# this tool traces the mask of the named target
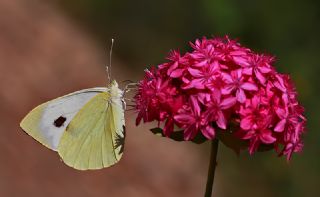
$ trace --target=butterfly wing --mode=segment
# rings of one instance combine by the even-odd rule
[[[113,95],[109,92],[103,92],[93,97],[75,116],[67,127],[61,138],[58,148],[58,152],[63,161],[69,166],[80,170],[95,169],[99,169],[110,166],[116,163],[121,159],[124,143],[125,132],[124,121],[124,110],[122,100],[122,95]]]
[[[21,128],[27,133],[42,144],[49,148],[53,150],[57,150],[62,134],[66,128],[73,118],[86,103],[95,96],[100,93],[107,91],[107,88],[92,88],[75,92],[44,103],[35,108],[30,112],[27,115],[20,123]]]

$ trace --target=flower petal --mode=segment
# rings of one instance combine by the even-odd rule
[[[192,125],[188,127],[184,130],[184,140],[188,141],[193,139],[196,135],[198,131],[197,132],[197,128],[193,125]]]
[[[195,120],[193,116],[186,114],[177,114],[179,115],[175,115],[174,118],[178,123],[185,124],[190,124],[194,123]]]
[[[262,66],[258,67],[258,68],[260,72],[266,74],[264,73],[268,73],[272,71],[271,69],[266,66]]]
[[[217,71],[218,68],[219,70],[219,65],[218,61],[215,60],[215,61],[208,66],[208,73],[209,73],[213,74],[216,70]]]
[[[168,137],[173,132],[174,126],[174,122],[172,118],[168,118],[165,124],[163,131],[164,135]]]
[[[184,69],[176,69],[172,71],[169,76],[173,78],[178,78],[182,76],[184,71]]]
[[[279,132],[283,132],[287,121],[285,120],[287,119],[282,119],[282,120],[278,122],[274,129],[274,131]]]
[[[240,87],[243,89],[251,91],[257,91],[258,89],[258,88],[255,84],[247,82],[243,83],[242,83]]]
[[[283,119],[287,117],[287,110],[279,108],[277,108],[276,111],[276,113],[280,119]]]
[[[256,151],[258,148],[260,144],[260,140],[259,142],[258,137],[255,137],[250,140],[249,149],[249,154],[252,155],[255,151],[256,153]]]
[[[236,98],[234,97],[230,97],[225,99],[220,103],[220,108],[223,109],[227,109],[231,107],[236,104]]]
[[[220,127],[222,129],[226,129],[226,124],[227,122],[225,117],[222,111],[218,111],[217,114],[217,120],[216,122],[219,128]]]
[[[207,126],[201,129],[202,134],[208,139],[214,139],[215,137],[215,132],[214,128],[208,125]]]
[[[276,138],[272,136],[272,132],[268,130],[264,130],[259,136],[260,140],[264,143],[266,144],[270,144],[276,141]]]
[[[239,88],[236,93],[237,100],[241,103],[244,103],[246,100],[246,96],[244,92],[241,88]]]
[[[200,62],[193,65],[193,66],[198,67],[202,67],[206,65],[207,65],[208,61],[206,60],[204,60]]]
[[[243,68],[242,72],[244,73],[242,74],[249,75],[251,76],[252,74],[252,69],[253,71],[252,67],[247,67]]]
[[[252,116],[248,116],[244,118],[243,118],[240,123],[240,127],[245,130],[247,130],[251,129],[254,123],[253,122]]]
[[[210,95],[209,93],[198,93],[198,98],[199,102],[203,104],[204,105],[211,100]]]
[[[202,78],[197,79],[193,80],[192,79],[191,84],[192,84],[194,88],[199,89],[205,89],[205,87],[204,82]]]
[[[227,85],[223,86],[223,88],[221,89],[221,93],[224,95],[230,94],[234,89],[236,87],[233,85]]]
[[[242,139],[246,139],[245,140],[253,138],[256,136],[256,132],[254,130],[250,130],[246,132],[242,137]]]
[[[193,88],[200,89],[205,89],[205,87],[203,83],[203,79],[201,78],[197,78],[199,79],[194,79],[189,82],[189,84],[183,86],[182,88],[185,89],[189,89]]]
[[[198,101],[195,96],[191,96],[190,99],[191,104],[192,108],[192,109],[197,116],[200,116],[200,107]]]
[[[260,83],[264,85],[266,81],[266,78],[262,75],[258,69],[254,69],[254,72],[256,77],[260,82]]]
[[[168,68],[167,73],[169,76],[171,72],[177,68],[179,64],[177,63],[179,62],[173,62],[175,63],[171,64],[172,65]]]
[[[188,69],[189,73],[193,76],[199,78],[199,77],[203,77],[203,75],[201,71],[197,69],[189,68]]]
[[[249,66],[248,60],[247,59],[240,56],[235,56],[232,58],[235,63],[243,67],[248,66]]]
[[[231,77],[232,76],[226,73],[222,73],[221,75],[223,79],[226,83],[233,83],[233,78]]]

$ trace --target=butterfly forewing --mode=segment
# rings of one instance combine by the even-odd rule
[[[21,128],[27,133],[42,144],[49,148],[56,151],[61,137],[66,128],[73,118],[84,105],[91,99],[99,93],[107,91],[107,88],[92,88],[75,92],[44,103],[35,108],[30,112],[27,115],[20,123]]]
[[[94,169],[99,169],[104,167],[108,167],[116,163],[121,159],[124,139],[124,110],[122,104],[122,95],[118,94],[114,95],[109,92],[103,92],[95,96],[88,102],[82,108],[74,117],[65,130],[61,138],[58,148],[59,154],[64,162],[68,165],[79,170]]]

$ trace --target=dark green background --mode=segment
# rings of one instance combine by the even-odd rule
[[[262,195],[277,196],[319,196],[320,184],[320,168],[319,95],[320,70],[319,61],[319,48],[320,40],[319,36],[320,2],[308,0],[301,1],[289,0],[281,1],[271,0],[267,1],[231,0],[220,0],[216,1],[204,0],[193,1],[183,0],[172,0],[152,1],[148,0],[134,1],[71,0],[67,1],[59,0],[58,4],[63,10],[77,21],[85,30],[93,35],[101,45],[107,46],[111,38],[116,38],[115,50],[118,57],[127,65],[129,69],[136,70],[135,80],[142,76],[143,68],[162,63],[170,49],[189,50],[188,42],[204,36],[210,37],[212,35],[219,36],[228,35],[232,38],[237,38],[242,44],[260,52],[270,53],[277,57],[276,67],[279,71],[290,74],[294,80],[298,90],[301,103],[305,106],[308,120],[304,151],[299,155],[294,155],[291,162],[287,163],[284,158],[277,158],[274,153],[260,153],[251,157],[245,152],[238,157],[229,150],[221,146],[219,154],[219,163],[216,182],[223,178],[223,184],[216,183],[221,191],[225,191],[225,196],[258,196]]]

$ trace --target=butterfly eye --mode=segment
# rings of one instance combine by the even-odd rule
[[[66,118],[62,116],[59,117],[55,120],[53,124],[55,125],[53,126],[60,127],[64,124],[64,123],[66,120]]]

